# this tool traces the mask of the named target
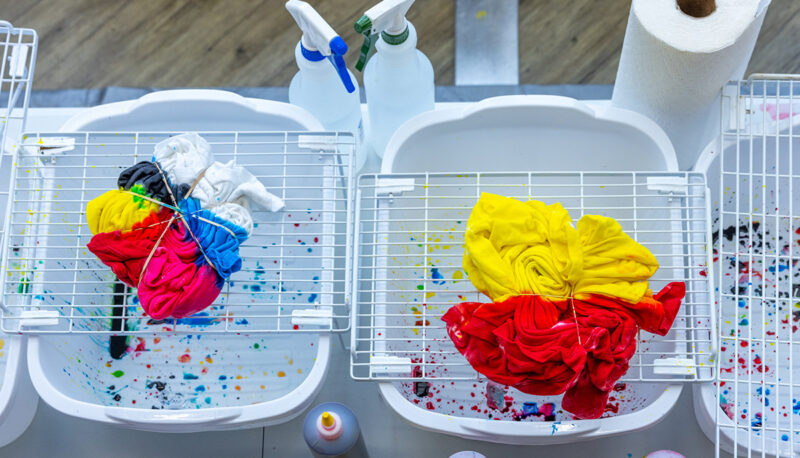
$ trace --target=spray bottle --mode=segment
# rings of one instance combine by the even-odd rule
[[[331,457],[368,458],[368,453],[356,417],[348,407],[340,403],[328,402],[319,405],[311,409],[304,420],[303,429],[304,438],[315,457]]]
[[[295,48],[295,56],[299,71],[292,79],[289,89],[289,102],[306,109],[318,119],[327,130],[353,132],[359,144],[362,136],[361,111],[359,90],[354,76],[347,68],[343,57],[348,49],[347,45],[313,7],[306,2],[298,0],[288,0],[285,6],[303,32],[302,37]],[[362,148],[357,148],[356,170],[360,169],[366,160],[366,155]]]
[[[395,130],[406,121],[417,114],[434,109],[434,78],[432,65],[426,56],[416,48],[417,34],[414,26],[404,18],[414,0],[384,0],[367,11],[355,24],[355,30],[366,36],[356,68],[364,71],[364,81],[369,119],[365,145],[382,157],[388,142]],[[371,59],[369,54],[374,44],[377,51]]]

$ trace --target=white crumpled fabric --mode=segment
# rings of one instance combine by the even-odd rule
[[[275,212],[283,208],[284,204],[283,200],[267,191],[263,184],[253,175],[241,166],[234,165],[233,161],[224,164],[215,161],[209,144],[196,133],[188,133],[169,138],[156,145],[153,158],[158,161],[169,177],[173,184],[191,184],[202,171],[206,170],[202,178],[197,184],[190,196],[198,199],[202,207],[213,212],[219,217],[231,222],[245,229],[250,236],[253,226],[251,210],[267,210]]]
[[[200,173],[215,161],[209,143],[196,133],[187,133],[168,138],[155,145],[153,157],[167,173],[169,178],[173,184],[192,183]]]

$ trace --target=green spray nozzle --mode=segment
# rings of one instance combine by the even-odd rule
[[[378,33],[373,33],[373,24],[371,19],[366,14],[356,21],[354,27],[357,32],[364,35],[365,38],[361,48],[359,59],[355,67],[359,71],[363,71],[363,69],[369,59],[374,48]],[[380,35],[386,43],[393,45],[398,45],[406,41],[409,35],[409,29],[406,24],[403,30],[400,34],[392,34],[386,31],[380,31]]]
[[[360,34],[364,34],[366,35],[371,34],[372,22],[368,16],[364,15],[357,20],[354,26],[356,32]]]
[[[374,48],[377,35],[372,33],[372,23],[369,17],[365,15],[356,21],[354,27],[356,32],[364,35],[364,42],[362,45],[359,58],[355,66],[356,70],[363,71],[370,54]]]

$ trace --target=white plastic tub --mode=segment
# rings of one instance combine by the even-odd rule
[[[712,230],[729,229],[728,236],[714,237],[714,271],[716,276],[722,275],[718,291],[728,296],[718,300],[721,316],[719,334],[722,338],[719,358],[721,387],[718,382],[695,385],[694,390],[695,414],[703,431],[722,450],[744,456],[796,456],[800,450],[800,353],[798,327],[798,293],[793,290],[800,282],[800,268],[792,265],[800,253],[800,161],[797,156],[800,151],[800,84],[773,81],[742,82],[739,95],[735,83],[726,89],[722,142],[716,140],[707,147],[698,160],[694,170],[706,173],[712,201]],[[740,255],[734,264],[730,252],[737,243]],[[732,297],[732,288],[740,288],[739,301]],[[726,180],[721,184],[722,159],[723,154]],[[718,254],[722,243],[728,253]],[[777,84],[781,87],[780,98],[776,97]],[[747,241],[752,229],[752,247]],[[783,248],[780,258],[775,254]]]
[[[16,335],[10,335],[0,332],[0,447],[4,446],[13,441],[25,431],[32,421],[37,409],[38,398],[28,375],[26,359],[26,338]],[[8,196],[9,180],[12,158],[10,154],[5,154],[0,149],[0,215],[5,215]],[[5,231],[5,217],[0,223],[0,243],[3,239]]]
[[[25,123],[38,46],[38,36],[33,29],[14,28],[8,21],[0,20],[0,52],[3,56],[0,90],[0,263],[4,263],[6,258],[4,251],[7,226],[7,213],[11,187],[10,180],[14,149]],[[28,376],[25,356],[26,340],[22,336],[0,333],[0,448],[15,440],[27,429],[36,413],[38,398]],[[2,304],[2,278],[0,278],[0,304]],[[6,267],[0,264],[0,272]]]
[[[444,172],[452,174],[454,187],[462,185],[457,172],[528,171],[538,172],[553,171],[572,172],[678,171],[674,150],[664,132],[651,121],[635,113],[610,107],[604,104],[590,105],[563,97],[537,96],[511,96],[484,100],[469,107],[425,113],[405,123],[391,139],[382,163],[382,173]],[[577,420],[560,408],[560,398],[526,395],[511,388],[507,394],[511,409],[504,412],[486,407],[486,381],[462,380],[430,381],[431,396],[421,398],[414,394],[413,382],[380,382],[379,391],[390,407],[411,423],[422,428],[466,438],[513,444],[546,444],[591,439],[643,429],[660,421],[673,407],[682,389],[681,383],[621,383],[610,399],[616,408],[597,420]],[[439,347],[452,354],[453,348],[444,348],[449,342],[437,333],[428,345],[433,355]],[[377,319],[366,328],[386,326],[387,335],[396,326],[414,324]],[[392,291],[392,275],[411,276],[407,270],[393,271],[390,257],[388,286],[374,289]],[[554,412],[553,421],[543,422],[542,407],[550,402]],[[461,367],[449,367],[449,377],[467,375]],[[385,347],[401,346],[405,343],[390,336]],[[451,269],[443,260],[440,270],[448,280]],[[519,412],[537,410],[541,413],[519,418]],[[437,213],[427,225],[436,225],[441,213]],[[661,260],[664,271],[669,272],[669,260]],[[368,298],[362,297],[359,311],[363,311]],[[657,351],[659,343],[654,342],[648,351]],[[393,219],[404,220],[402,215],[392,215]],[[527,191],[507,191],[516,195]],[[421,215],[408,216],[410,222]],[[437,193],[432,187],[423,192]],[[462,188],[451,188],[450,195]],[[664,351],[676,351],[668,345]]]
[[[129,340],[130,352],[118,361],[109,357],[108,335],[32,335],[29,342],[28,361],[34,385],[44,401],[67,415],[144,430],[164,432],[189,432],[253,427],[285,422],[299,414],[311,402],[324,380],[330,356],[330,337],[324,333],[260,334],[201,334],[201,322],[196,335],[137,335]],[[224,91],[187,90],[152,93],[137,100],[90,108],[64,124],[63,131],[224,131],[321,130],[321,126],[307,111],[285,104],[244,98]]]

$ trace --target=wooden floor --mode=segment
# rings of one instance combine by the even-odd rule
[[[279,0],[0,0],[0,16],[16,25],[37,29],[40,39],[35,88],[93,88],[113,85],[120,86],[190,87],[209,86],[286,86],[296,71],[293,50],[301,34]],[[616,72],[631,0],[519,0],[520,40],[520,82],[524,84],[613,83]],[[800,0],[773,0],[769,10],[748,71],[800,73]],[[417,2],[408,15],[418,30],[420,48],[434,64],[437,85],[453,84],[454,66],[454,0],[426,0]],[[353,31],[353,21],[377,0],[311,0],[351,47],[347,62],[352,66],[357,58],[362,39]]]

